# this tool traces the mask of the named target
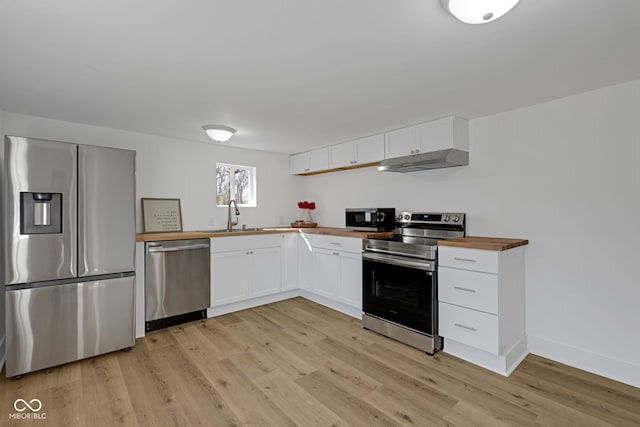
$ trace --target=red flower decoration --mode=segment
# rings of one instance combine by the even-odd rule
[[[298,207],[301,209],[308,209],[313,210],[316,208],[316,204],[315,202],[301,201],[302,202],[298,202]]]

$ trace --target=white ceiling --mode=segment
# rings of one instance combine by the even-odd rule
[[[495,22],[478,26],[462,24],[444,12],[437,0],[113,0],[99,2],[83,0],[0,0],[0,110],[203,142],[208,141],[200,126],[217,123],[235,127],[239,133],[226,144],[248,148],[291,153],[360,137],[451,114],[473,118],[640,78],[640,0],[522,0],[511,12]]]

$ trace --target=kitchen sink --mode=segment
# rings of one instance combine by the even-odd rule
[[[245,228],[243,229],[241,228],[229,230],[225,229],[202,230],[199,230],[199,232],[208,233],[234,233],[251,232],[262,231],[265,229],[263,228]]]

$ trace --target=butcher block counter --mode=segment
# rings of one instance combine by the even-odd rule
[[[393,231],[387,232],[362,232],[343,228],[327,227],[302,228],[280,227],[266,227],[259,230],[255,230],[241,231],[237,229],[233,232],[220,231],[220,232],[193,231],[179,232],[157,233],[140,233],[136,235],[136,242],[191,239],[215,237],[224,237],[254,235],[269,234],[276,234],[286,232],[300,232],[312,234],[318,234],[362,238],[385,238],[394,236]]]
[[[439,246],[448,246],[475,249],[499,251],[503,251],[517,247],[526,245],[530,242],[525,239],[496,238],[491,237],[467,236],[469,237],[456,238],[437,241]]]

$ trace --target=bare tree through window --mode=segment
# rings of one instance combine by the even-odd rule
[[[216,185],[217,189],[216,200],[218,206],[224,206],[229,204],[230,200],[234,199],[240,205],[251,206],[255,206],[255,167],[216,163]]]
[[[216,177],[217,185],[217,205],[228,205],[230,201],[230,184],[229,173],[230,167],[226,165],[222,164],[217,164],[216,170],[217,174],[217,179]]]

